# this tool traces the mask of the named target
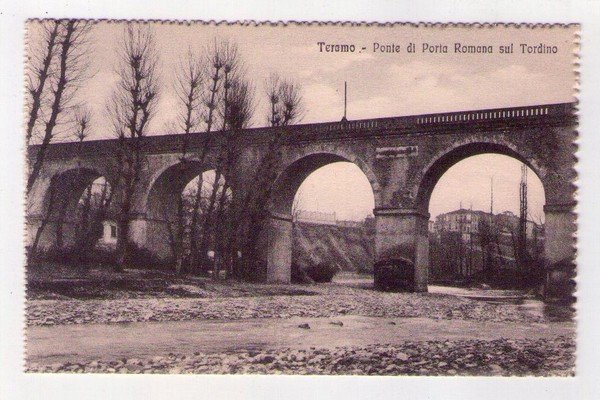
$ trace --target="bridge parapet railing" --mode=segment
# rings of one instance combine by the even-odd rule
[[[573,103],[565,103],[563,104],[556,104],[529,106],[501,109],[495,109],[453,112],[412,116],[384,118],[377,119],[346,121],[300,125],[290,127],[294,133],[308,132],[343,132],[380,129],[415,128],[421,126],[479,122],[512,121],[535,119],[550,117],[566,116],[573,113]]]
[[[506,109],[500,109],[480,110],[461,112],[455,112],[415,117],[417,124],[432,124],[480,121],[537,118],[547,116],[556,116],[566,114],[566,110],[563,104],[555,105],[528,106]]]

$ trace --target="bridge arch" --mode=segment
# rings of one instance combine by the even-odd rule
[[[266,265],[266,275],[268,281],[277,282],[290,282],[291,273],[293,234],[292,219],[292,209],[295,195],[301,185],[307,177],[321,167],[337,162],[350,162],[359,167],[369,182],[374,196],[375,208],[380,204],[380,188],[376,176],[367,163],[354,154],[340,151],[317,151],[296,156],[283,167],[274,182],[272,189],[269,207],[271,215],[268,225],[264,231],[259,246],[263,251],[261,257]]]
[[[429,243],[428,238],[429,203],[433,191],[440,178],[455,164],[470,157],[483,154],[496,154],[505,155],[524,163],[535,173],[542,183],[546,203],[544,207],[545,225],[544,261],[548,269],[547,282],[564,281],[571,272],[566,271],[552,272],[557,268],[565,268],[574,258],[573,235],[575,228],[575,217],[572,211],[571,199],[563,194],[568,192],[557,183],[555,178],[559,171],[547,165],[525,147],[506,139],[491,138],[483,141],[477,136],[470,140],[458,143],[450,149],[443,149],[437,152],[419,167],[419,173],[407,180],[408,188],[416,194],[406,209],[400,209],[396,215],[378,216],[379,220],[386,219],[384,223],[393,228],[384,232],[377,230],[377,258],[385,257],[390,250],[414,261],[417,286],[417,290],[426,292],[429,266]],[[396,247],[403,248],[396,252]],[[398,240],[393,237],[402,238]]]
[[[37,196],[39,204],[35,204],[36,213],[29,216],[28,225],[29,237],[28,241],[30,246],[34,246],[38,250],[47,249],[55,246],[61,248],[68,248],[75,245],[79,227],[77,216],[77,210],[84,191],[100,178],[104,178],[110,192],[113,186],[111,177],[98,169],[86,166],[73,166],[57,171],[45,180],[40,181],[36,190],[42,194]]]
[[[464,143],[449,150],[445,149],[435,154],[427,164],[422,168],[417,181],[417,186],[415,200],[415,205],[419,213],[428,214],[429,204],[432,192],[442,176],[453,166],[462,161],[470,157],[485,154],[496,154],[508,156],[526,164],[538,177],[543,184],[545,192],[547,189],[545,179],[545,169],[542,164],[530,155],[524,154],[516,145],[509,142],[487,141],[474,141]]]
[[[141,243],[162,261],[172,262],[177,252],[176,244],[174,235],[178,235],[178,211],[180,204],[182,194],[189,183],[206,172],[216,170],[212,164],[192,159],[171,163],[158,170],[150,181],[143,199],[141,208],[144,212],[144,229],[139,229],[146,234]],[[221,185],[225,178],[220,178]]]
[[[376,209],[380,202],[380,188],[376,176],[368,164],[356,155],[347,152],[337,151],[320,151],[297,156],[285,165],[275,180],[272,192],[270,207],[271,211],[278,214],[286,216],[290,215],[294,198],[300,186],[306,178],[318,169],[327,165],[337,162],[349,162],[357,166],[363,173],[369,182],[374,196]]]
[[[148,187],[142,207],[145,211],[147,218],[153,220],[160,220],[171,215],[173,205],[176,204],[177,199],[185,187],[191,180],[207,171],[213,170],[214,166],[195,160],[186,160],[168,165],[157,171]]]

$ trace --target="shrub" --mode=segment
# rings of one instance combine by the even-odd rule
[[[341,269],[336,265],[329,264],[322,262],[316,265],[312,265],[305,268],[304,271],[308,277],[314,281],[319,283],[330,282],[335,275]]]
[[[39,250],[32,260],[32,264],[46,263],[50,263],[74,266],[85,266],[90,264],[103,265],[114,265],[116,258],[113,250],[102,248],[94,248],[87,250],[82,250],[75,247],[62,248],[54,247],[48,248],[50,249]]]
[[[296,263],[292,263],[291,270],[291,282],[293,283],[306,284],[310,283],[314,283],[314,280],[308,276],[304,268],[300,266],[300,265]]]
[[[147,249],[139,246],[134,243],[128,243],[128,250],[126,253],[126,257],[124,261],[125,266],[130,268],[149,269],[155,268],[164,269],[172,269],[173,261],[171,260],[162,260]]]
[[[395,259],[383,260],[376,263],[374,267],[374,278],[375,288],[379,290],[392,290],[390,291],[404,290],[413,291],[415,286],[414,277],[415,268],[411,261],[399,258]]]

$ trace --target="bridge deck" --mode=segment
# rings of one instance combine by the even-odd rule
[[[289,140],[305,141],[342,138],[370,135],[380,132],[388,134],[405,134],[409,133],[451,131],[458,129],[487,129],[497,127],[513,127],[539,125],[571,124],[576,117],[575,112],[576,102],[539,105],[428,114],[333,122],[301,124],[284,127],[270,127],[248,128],[235,134],[257,143],[266,141],[279,131],[284,130],[288,135]],[[79,155],[89,155],[100,154],[111,149],[111,143],[116,144],[116,139],[90,140],[80,144],[73,142],[52,143],[47,157],[54,158],[69,156],[76,151]],[[169,134],[167,135],[151,135],[144,138],[147,153],[175,151],[182,145],[183,134]],[[191,149],[202,143],[209,136],[203,132],[191,133],[189,138]],[[222,132],[212,132],[211,137],[215,138],[225,134]],[[31,145],[28,151],[36,151],[38,145]]]

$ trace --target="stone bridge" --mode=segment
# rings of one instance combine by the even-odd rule
[[[565,103],[338,122],[298,125],[282,128],[252,128],[237,134],[243,144],[233,172],[227,177],[234,193],[245,185],[254,185],[251,173],[267,149],[267,142],[277,129],[286,129],[286,138],[281,151],[282,157],[270,204],[271,218],[266,234],[262,253],[267,266],[267,281],[290,282],[292,236],[291,211],[294,196],[302,181],[318,168],[337,161],[348,161],[357,165],[369,180],[375,198],[376,240],[376,256],[378,260],[399,257],[414,260],[418,291],[427,291],[428,257],[428,207],[431,194],[438,180],[452,165],[468,157],[484,153],[503,154],[524,162],[538,175],[545,189],[545,258],[549,264],[574,257],[575,217],[574,213],[576,130],[575,103]],[[164,258],[171,255],[162,211],[172,208],[179,193],[192,178],[215,167],[216,147],[212,149],[202,163],[196,160],[191,168],[179,169],[183,135],[147,136],[144,144],[147,160],[134,201],[134,215],[130,223],[130,240]],[[95,179],[103,175],[110,183],[114,178],[110,167],[111,139],[78,143],[57,143],[51,145],[40,177],[30,193],[27,205],[29,236],[37,228],[52,186],[69,200],[69,213],[73,211],[85,187]],[[202,148],[208,134],[197,133],[190,136],[189,154]],[[47,248],[55,239],[51,229],[46,229],[40,243]],[[65,244],[71,235],[67,218]],[[28,151],[34,152],[38,149],[33,145]]]

